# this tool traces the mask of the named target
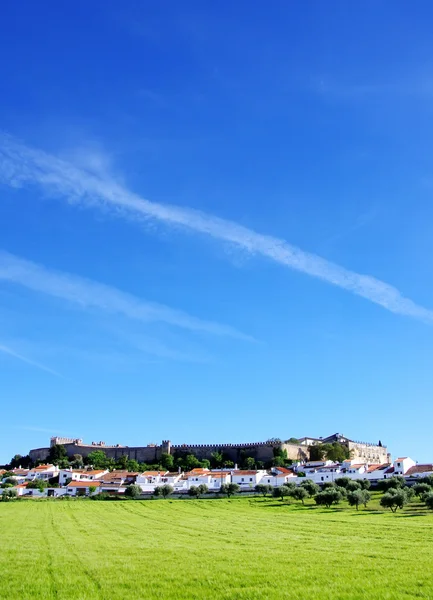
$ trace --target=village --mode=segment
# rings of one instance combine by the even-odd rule
[[[127,487],[133,484],[140,487],[142,495],[150,497],[156,493],[158,488],[165,485],[171,486],[174,494],[188,494],[191,488],[204,485],[210,493],[218,493],[224,485],[231,483],[237,484],[241,493],[255,492],[256,486],[264,484],[276,488],[291,483],[299,485],[309,479],[320,486],[341,477],[346,477],[352,480],[367,480],[373,486],[381,480],[397,476],[403,477],[409,483],[414,483],[417,479],[433,474],[433,464],[418,464],[409,457],[400,457],[387,464],[361,463],[356,459],[348,459],[339,463],[328,460],[306,462],[294,464],[289,467],[277,466],[266,469],[247,469],[229,468],[211,469],[202,467],[184,471],[173,472],[161,470],[152,470],[141,472],[132,472],[125,470],[96,469],[91,466],[80,468],[61,468],[53,464],[43,464],[27,469],[16,467],[7,471],[3,468],[0,472],[3,487],[7,486],[16,491],[17,496],[39,498],[43,497],[80,496],[90,496],[104,493],[112,495],[124,495]]]

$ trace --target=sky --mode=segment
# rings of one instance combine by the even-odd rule
[[[352,439],[386,444],[393,456],[407,455],[421,462],[433,461],[430,432],[433,415],[433,201],[433,41],[431,30],[433,7],[429,1],[362,2],[362,7],[340,0],[331,3],[239,2],[90,2],[20,1],[3,5],[0,23],[0,387],[1,416],[0,463],[36,447],[47,446],[52,435],[125,444],[247,442],[341,433]]]

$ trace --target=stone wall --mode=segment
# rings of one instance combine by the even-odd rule
[[[347,445],[351,453],[351,459],[359,459],[359,463],[374,463],[385,464],[390,462],[390,456],[386,447],[363,442],[348,441]]]

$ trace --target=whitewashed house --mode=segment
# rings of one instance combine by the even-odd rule
[[[184,474],[188,481],[187,485],[188,489],[193,486],[197,486],[203,484],[207,485],[209,487],[211,479],[211,473],[209,469],[203,468],[196,468]]]
[[[31,481],[36,479],[40,479],[46,481],[50,480],[49,479],[57,476],[59,472],[59,468],[54,465],[48,464],[46,465],[41,465],[32,469],[28,471],[27,475],[25,476],[26,480]]]
[[[211,491],[219,490],[221,487],[221,485],[227,484],[231,482],[231,471],[220,471],[218,472],[216,471],[211,473],[210,478],[210,482],[208,486]]]
[[[417,464],[411,467],[406,471],[405,476],[410,477],[420,478],[433,475],[433,464],[429,463],[430,464]]]
[[[397,458],[394,462],[393,464],[394,468],[394,475],[399,475],[404,476],[410,468],[416,466],[416,462],[410,458],[408,457],[403,457],[401,458]]]
[[[102,490],[102,482],[95,480],[93,481],[72,481],[66,486],[67,494],[72,496],[83,495],[90,495],[98,493]],[[91,492],[89,487],[94,487],[97,489]]]
[[[71,481],[90,481],[97,480],[110,472],[107,470],[96,470],[74,469],[71,468],[67,469],[59,469],[59,483],[62,487]]]
[[[263,478],[267,475],[267,471],[263,470],[234,470],[231,477],[233,483],[240,485],[242,489],[254,489],[255,485],[259,484]]]

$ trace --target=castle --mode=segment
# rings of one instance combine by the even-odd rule
[[[338,442],[349,449],[351,458],[361,463],[377,463],[384,464],[390,462],[391,458],[386,447],[380,444],[353,441],[341,434],[337,433],[325,438],[316,438],[306,437],[299,439],[297,443],[290,443],[277,440],[270,440],[266,442],[231,444],[216,444],[194,445],[187,444],[173,445],[167,440],[163,440],[160,445],[152,444],[145,446],[138,446],[108,445],[101,441],[85,444],[82,439],[52,437],[50,441],[50,447],[60,444],[64,446],[69,457],[79,454],[83,457],[96,450],[103,450],[108,457],[117,460],[122,456],[126,455],[128,459],[143,463],[154,464],[159,462],[163,453],[176,455],[183,454],[192,454],[201,460],[210,459],[213,452],[222,452],[227,458],[235,463],[240,462],[243,456],[251,456],[257,462],[267,463],[273,459],[277,450],[286,450],[288,460],[305,462],[309,460],[309,446],[319,444]],[[49,446],[30,450],[29,454],[32,461],[45,461],[49,453]]]

